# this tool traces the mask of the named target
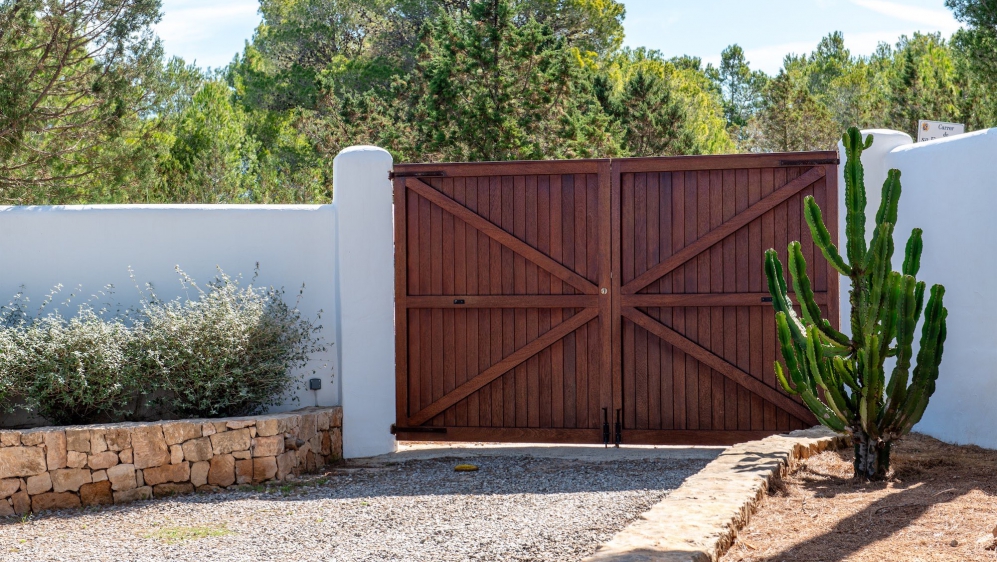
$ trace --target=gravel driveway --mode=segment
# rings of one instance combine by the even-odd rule
[[[112,560],[297,560],[350,561],[577,560],[587,555],[707,463],[708,459],[622,459],[611,463],[521,456],[480,457],[476,458],[411,460],[396,464],[344,467],[282,487],[203,494],[83,511],[57,513],[0,522],[0,560]],[[481,467],[478,472],[456,473],[453,466],[468,461]]]

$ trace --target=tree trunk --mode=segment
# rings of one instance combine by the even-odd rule
[[[890,452],[892,443],[888,441],[885,442],[870,436],[864,432],[857,431],[852,434],[855,455],[854,464],[854,477],[872,480],[885,480],[890,464]]]

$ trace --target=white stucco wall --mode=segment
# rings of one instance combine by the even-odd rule
[[[997,301],[991,296],[997,288],[997,260],[992,259],[990,249],[997,240],[997,224],[990,211],[997,206],[997,171],[994,167],[997,156],[997,128],[922,143],[898,142],[887,150],[873,151],[890,143],[880,144],[880,137],[892,138],[899,134],[888,135],[877,132],[873,148],[863,155],[869,192],[869,216],[874,215],[879,203],[879,191],[887,169],[896,168],[901,171],[902,191],[895,237],[897,247],[894,268],[899,270],[903,259],[903,249],[912,227],[923,228],[924,249],[919,277],[929,285],[940,283],[946,287],[945,306],[949,309],[947,338],[936,391],[917,430],[952,443],[970,443],[997,449],[997,411],[992,404],[997,392],[997,333],[992,326],[992,320],[997,314]],[[842,323],[847,316],[847,284],[843,284]],[[839,207],[844,217],[843,181]]]
[[[22,288],[34,309],[57,283],[64,286],[55,303],[63,302],[72,292],[77,294],[70,306],[59,308],[65,314],[74,314],[76,306],[111,283],[116,289],[110,299],[98,300],[132,306],[141,298],[129,273],[130,266],[139,284],[152,283],[158,296],[166,300],[185,296],[174,267],[178,265],[201,285],[213,279],[219,267],[230,276],[242,275],[241,284],[249,284],[259,262],[257,285],[285,287],[288,303],[293,303],[303,283],[305,288],[299,307],[305,317],[314,318],[321,309],[322,335],[328,345],[336,341],[336,265],[334,248],[337,229],[335,208],[331,205],[285,205],[111,205],[101,206],[0,207],[0,298],[4,304]],[[310,379],[313,367],[324,383],[317,395],[319,405],[339,405],[340,397],[336,365],[336,346],[332,345],[304,371]],[[315,405],[316,393],[303,389],[298,393],[301,406]],[[282,411],[300,406],[291,402],[274,410]]]

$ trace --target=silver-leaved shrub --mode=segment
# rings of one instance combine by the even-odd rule
[[[77,314],[68,319],[56,311],[29,316],[21,303],[6,307],[0,322],[0,401],[8,411],[16,404],[60,425],[128,420],[251,415],[290,399],[302,379],[293,372],[307,365],[312,355],[325,350],[318,325],[285,302],[283,288],[244,286],[223,272],[203,288],[178,268],[179,275],[191,298],[162,301],[150,289],[136,308],[115,311],[81,304]]]

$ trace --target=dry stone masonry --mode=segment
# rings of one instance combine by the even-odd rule
[[[204,420],[188,420],[0,431],[0,517],[48,510],[112,504],[232,486],[285,479],[289,476],[312,471],[342,457],[342,409],[337,408],[308,408],[288,413],[250,417]]]

